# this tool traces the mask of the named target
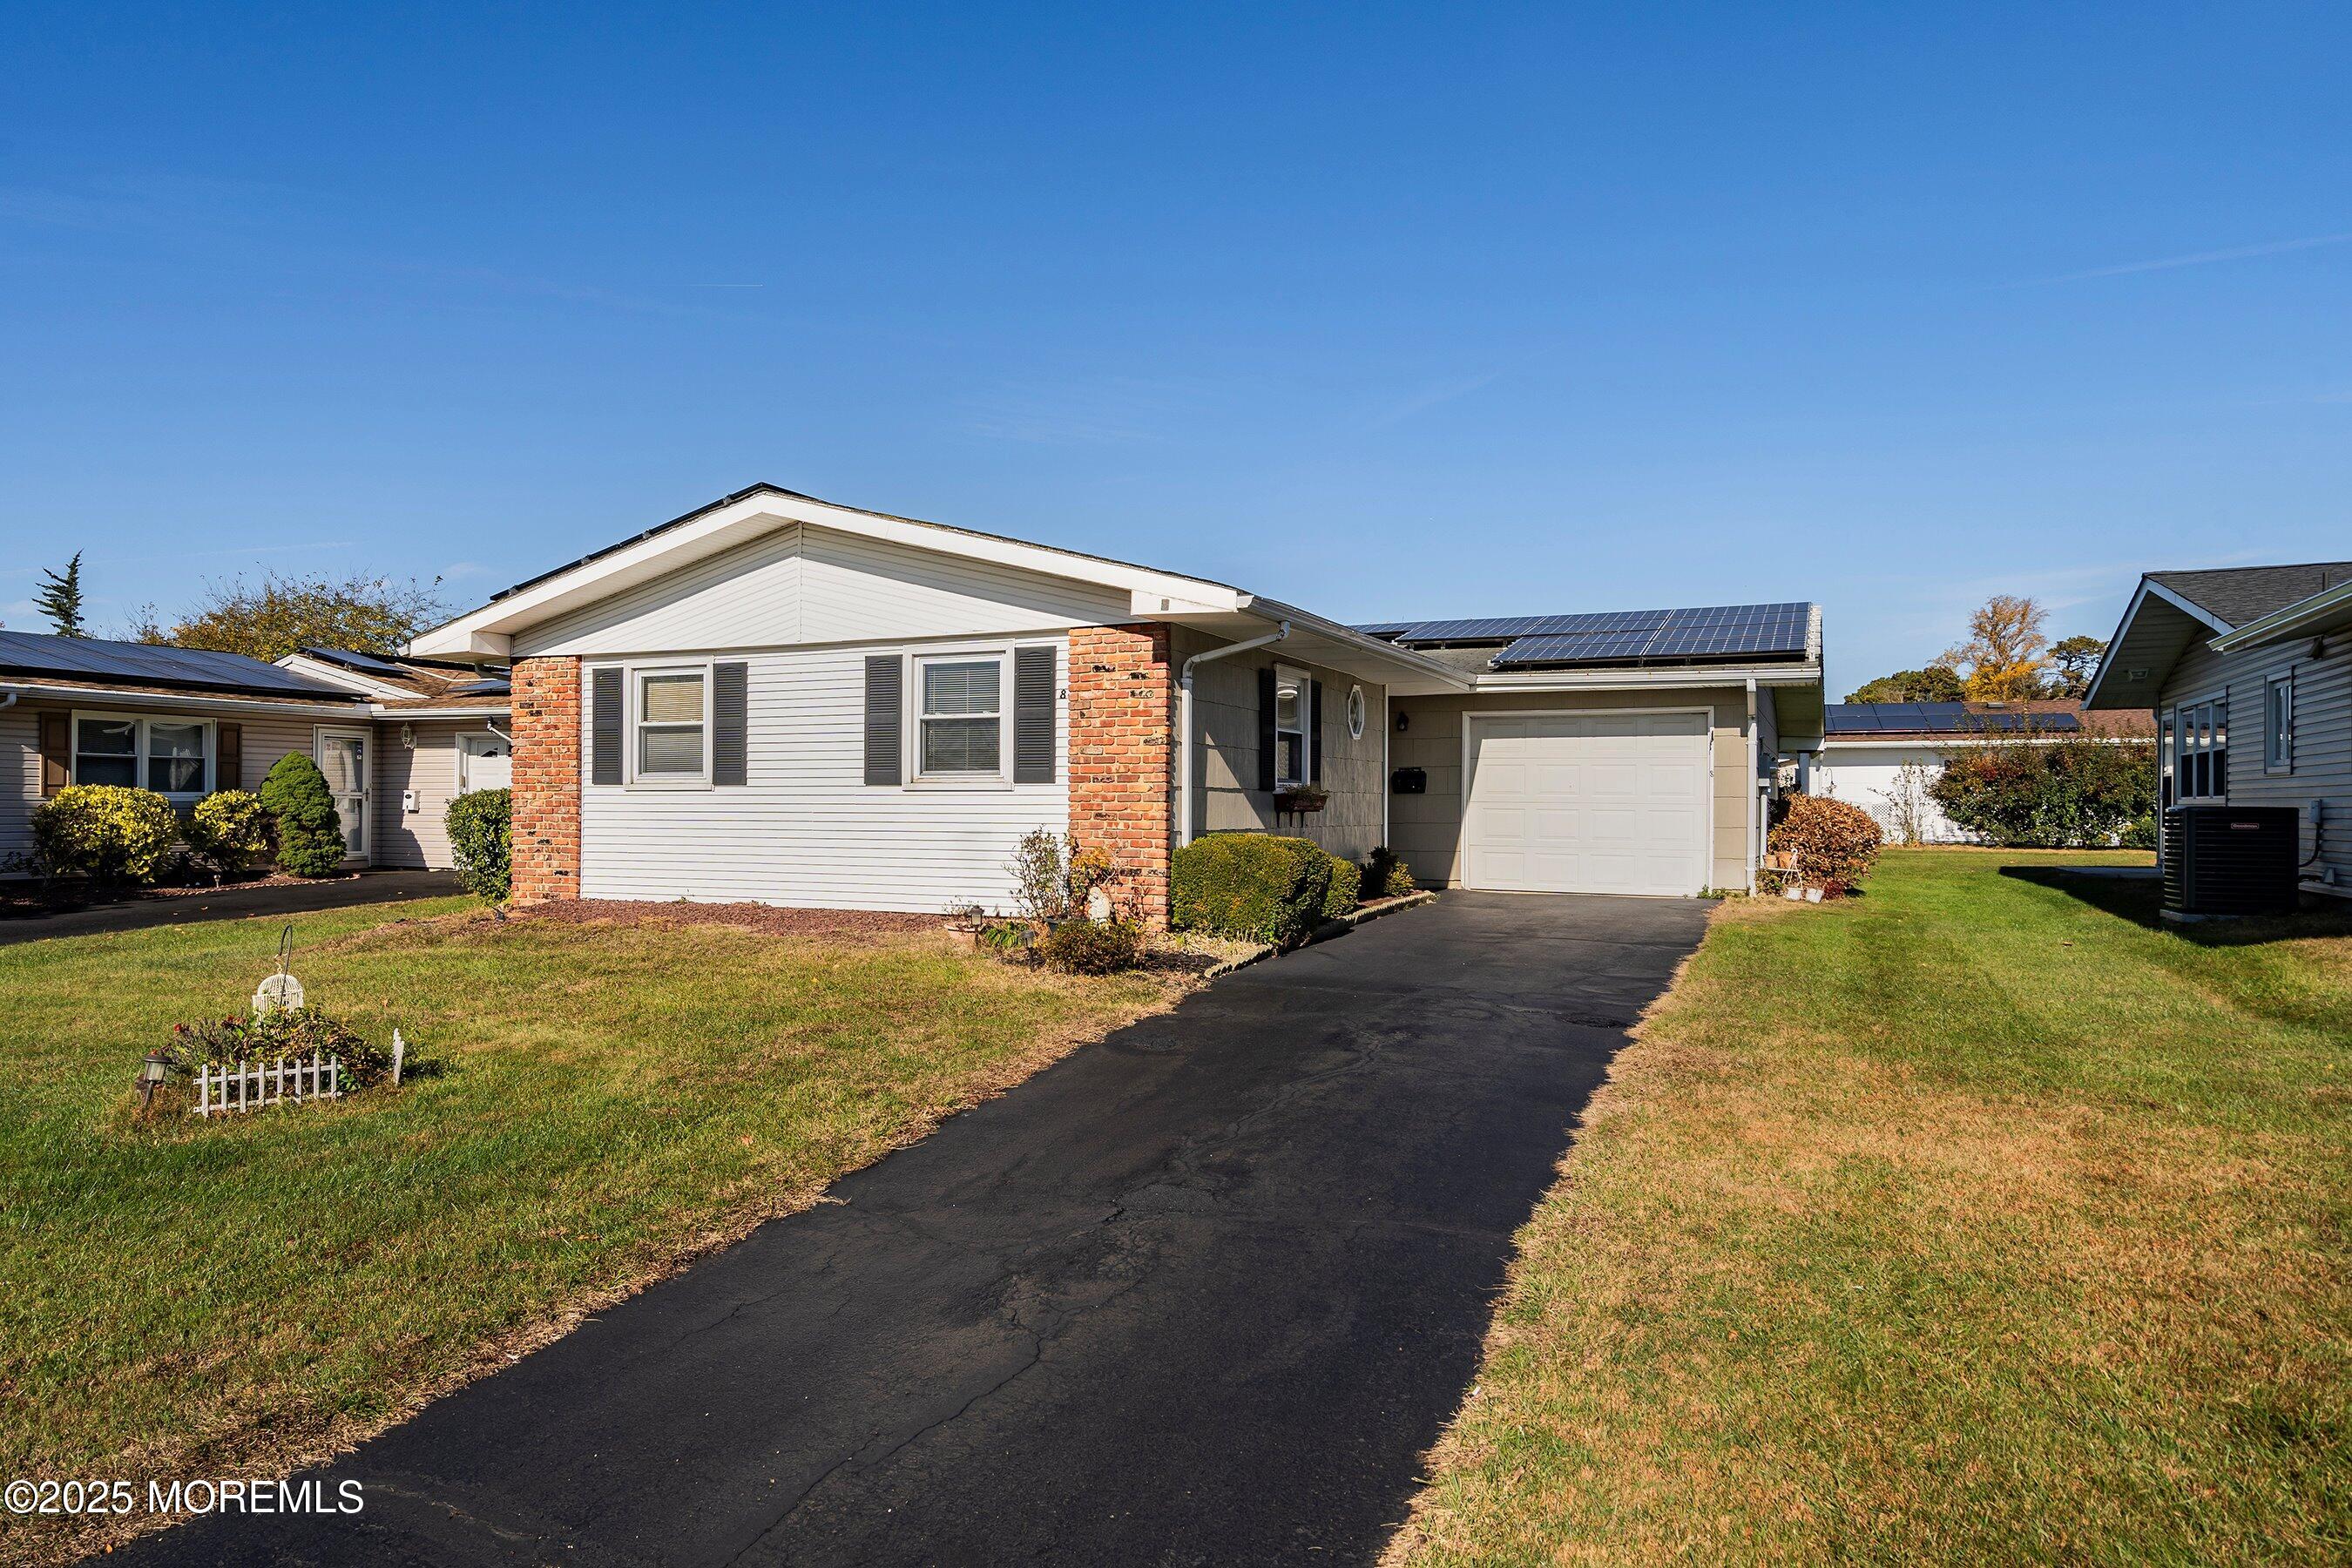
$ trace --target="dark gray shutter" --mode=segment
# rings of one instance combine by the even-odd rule
[[[1322,684],[1319,680],[1310,681],[1308,691],[1309,700],[1306,724],[1306,734],[1307,741],[1307,782],[1318,784],[1323,776]]]
[[[600,668],[592,673],[592,784],[598,785],[617,785],[623,783],[624,716],[623,710],[623,670],[616,668]]]
[[[1014,655],[1014,783],[1019,784],[1051,784],[1055,779],[1056,652],[1052,647],[1016,648]]]
[[[903,683],[902,658],[897,655],[870,656],[866,659],[864,782],[866,785],[897,785],[902,783],[902,710]]]
[[[241,724],[231,721],[220,721],[215,726],[215,764],[216,775],[211,783],[211,788],[218,792],[242,789],[242,738]]]
[[[1277,740],[1276,728],[1277,679],[1275,669],[1269,666],[1259,670],[1258,773],[1257,788],[1270,792],[1276,784]]]
[[[42,711],[38,720],[38,743],[41,760],[41,793],[44,797],[53,796],[69,785],[72,776],[72,742],[70,715],[63,710]]]
[[[745,785],[747,782],[748,664],[740,662],[720,662],[713,666],[712,783],[716,786]]]

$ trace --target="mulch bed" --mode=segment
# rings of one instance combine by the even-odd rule
[[[881,935],[940,931],[944,923],[940,916],[898,912],[773,907],[761,904],[605,900],[566,900],[535,905],[513,913],[514,920],[575,924],[725,924],[781,935]]]

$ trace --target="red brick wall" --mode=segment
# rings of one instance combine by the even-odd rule
[[[1165,926],[1169,910],[1169,865],[1172,840],[1171,773],[1175,683],[1170,659],[1170,627],[1162,622],[1073,629],[1069,640],[1068,733],[1070,832],[1083,847],[1106,848],[1123,873],[1122,890],[1139,892],[1145,917],[1154,926]]]
[[[579,897],[582,700],[580,660],[575,657],[525,658],[512,666],[513,731],[511,833],[512,897],[517,904]]]

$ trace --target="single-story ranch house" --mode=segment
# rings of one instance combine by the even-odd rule
[[[513,587],[411,644],[415,658],[511,666],[516,897],[730,900],[920,911],[1012,899],[1006,864],[1023,834],[1043,827],[1109,850],[1150,916],[1165,918],[1171,850],[1202,833],[1262,829],[1304,835],[1349,858],[1391,842],[1426,882],[1476,888],[1682,895],[1750,885],[1779,753],[1818,744],[1822,707],[1820,612],[1809,604],[1352,627],[1223,583],[828,502],[761,484]]]
[[[1948,819],[1925,788],[1953,756],[1971,748],[2024,736],[2067,737],[2086,734],[2111,741],[2148,740],[2155,731],[2147,715],[2131,712],[2085,712],[2075,699],[1926,703],[1846,703],[1827,705],[1822,744],[1817,755],[1802,758],[1799,787],[1806,793],[1832,796],[1859,806],[1872,816],[1890,842],[1971,843],[1974,837]]]
[[[2147,573],[2141,579],[2090,686],[2085,709],[2150,711],[2158,728],[2160,806],[2185,803],[2294,806],[2302,812],[2302,886],[2310,892],[2352,894],[2352,561],[2290,565]]]
[[[13,759],[16,785],[0,789],[0,869],[22,869],[32,847],[30,815],[41,800],[73,784],[131,784],[153,789],[183,807],[218,789],[254,790],[278,758],[296,750],[314,756],[336,796],[352,866],[444,868],[452,864],[444,816],[450,798],[467,789],[504,786],[508,783],[507,692],[504,671],[310,647],[274,664],[229,653],[0,630],[0,759]]]

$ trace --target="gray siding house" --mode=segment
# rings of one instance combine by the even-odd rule
[[[2158,735],[2159,806],[2199,802],[2293,806],[2303,811],[2303,886],[2311,892],[2352,895],[2352,561],[2150,574],[2144,574],[2093,680],[2084,706],[2090,710],[2138,710],[2151,714]]]

